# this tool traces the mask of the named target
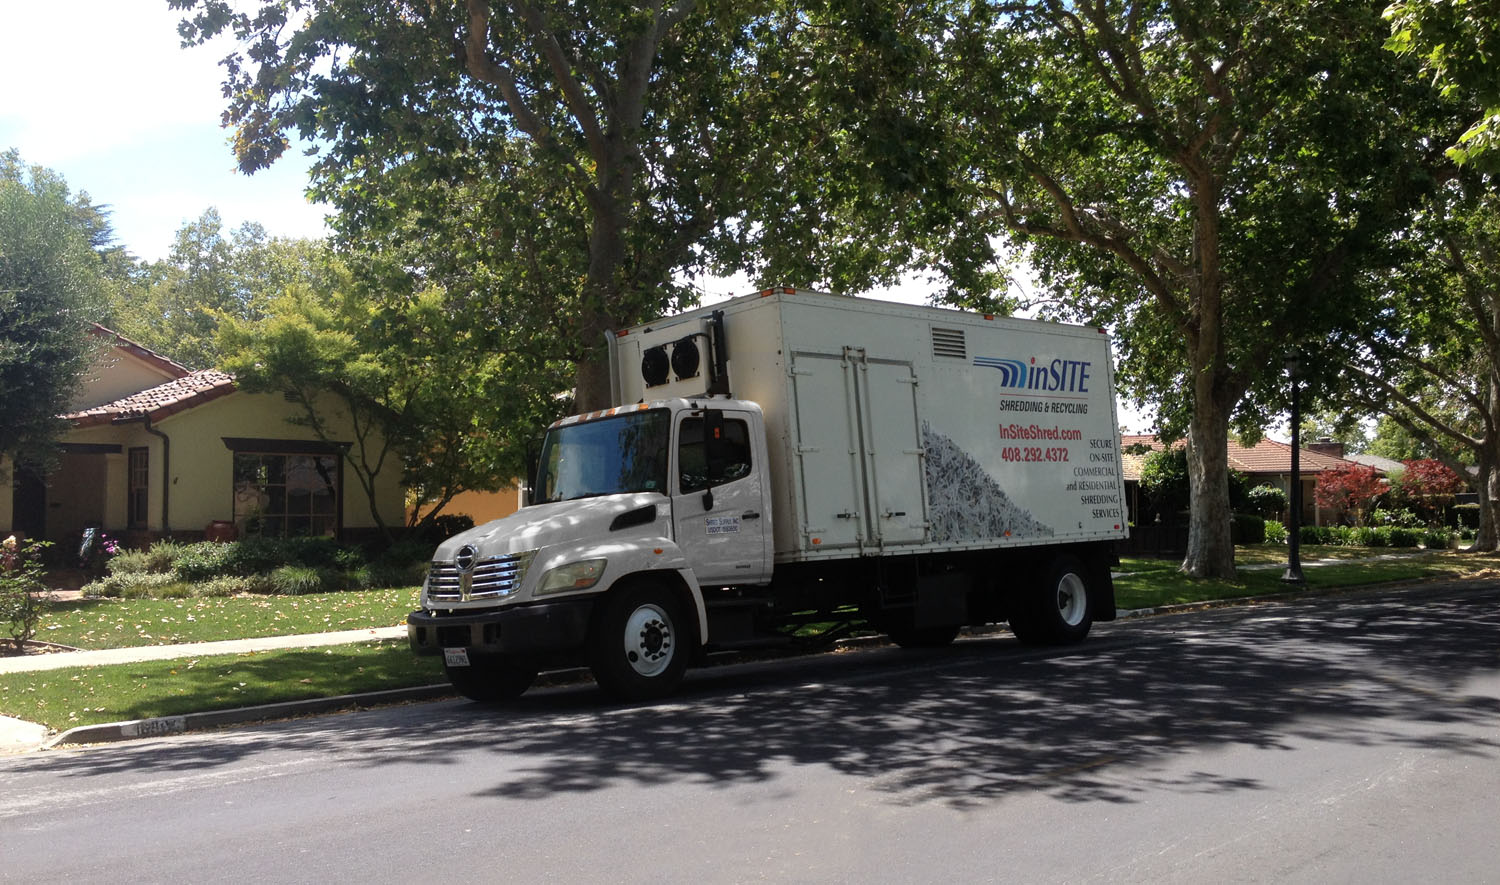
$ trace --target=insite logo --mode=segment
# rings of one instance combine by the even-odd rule
[[[978,356],[974,358],[974,365],[998,370],[1000,374],[1000,386],[1004,388],[1050,392],[1087,393],[1091,362],[1058,358],[1040,364],[1035,356],[1026,361],[1006,358]]]

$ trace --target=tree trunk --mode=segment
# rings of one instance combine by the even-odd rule
[[[1227,415],[1211,397],[1209,404],[1199,401],[1190,425],[1187,452],[1187,458],[1191,490],[1188,548],[1180,570],[1196,578],[1232,578],[1235,574],[1228,486],[1227,440],[1228,436]]]

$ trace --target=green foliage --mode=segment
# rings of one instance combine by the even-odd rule
[[[1423,71],[1447,94],[1477,109],[1477,119],[1448,150],[1449,156],[1460,165],[1473,162],[1490,171],[1500,170],[1500,73],[1495,61],[1500,55],[1500,15],[1494,3],[1487,0],[1395,0],[1384,13],[1392,28],[1385,46],[1389,51],[1419,59]]]
[[[307,566],[285,565],[276,569],[270,574],[269,585],[276,594],[295,596],[323,592],[325,588],[325,582],[323,572],[316,568]]]
[[[191,594],[191,583],[174,572],[115,571],[82,587],[84,597],[99,598],[180,598]]]
[[[1420,543],[1429,550],[1445,550],[1451,548],[1455,539],[1455,534],[1447,529],[1427,529],[1421,532]]]
[[[1277,516],[1285,512],[1287,508],[1287,495],[1285,491],[1277,487],[1271,486],[1256,486],[1249,489],[1246,495],[1249,503],[1256,513],[1266,517]]]
[[[0,400],[5,418],[0,423],[0,454],[10,454],[23,463],[45,464],[54,454],[50,444],[65,427],[58,417],[67,411],[68,403],[94,352],[88,324],[99,316],[104,298],[100,257],[91,246],[89,220],[103,224],[99,211],[88,205],[86,197],[73,197],[61,176],[40,167],[25,167],[16,151],[0,153]]]
[[[146,573],[160,570],[151,567],[156,563],[148,550],[122,550],[107,561],[106,566],[108,574],[115,575]]]
[[[44,569],[42,553],[51,542],[39,541],[17,541],[13,536],[0,543],[0,623],[5,625],[9,639],[18,650],[34,637],[38,623],[48,609],[48,595],[43,581]]]
[[[1141,467],[1140,485],[1153,511],[1164,516],[1169,516],[1187,508],[1190,498],[1190,491],[1186,450],[1181,447],[1170,447],[1147,455]]]
[[[1289,537],[1289,532],[1286,526],[1277,519],[1265,519],[1263,529],[1265,542],[1273,544],[1286,544]]]
[[[1233,514],[1233,531],[1236,544],[1262,544],[1266,542],[1266,520],[1259,515],[1249,514]]]
[[[543,4],[514,9],[493,3],[376,5],[348,0],[319,0],[299,5],[296,28],[288,28],[285,5],[268,2],[242,11],[221,0],[173,0],[186,16],[179,32],[191,43],[231,35],[238,46],[225,60],[227,117],[242,170],[263,168],[284,153],[291,131],[318,141],[323,154],[315,170],[315,194],[338,208],[339,238],[367,250],[369,276],[383,291],[412,292],[417,277],[441,287],[473,336],[488,340],[472,351],[511,355],[532,364],[577,363],[578,410],[601,408],[608,397],[602,333],[662,312],[692,297],[679,274],[701,266],[705,247],[738,237],[737,213],[752,194],[783,184],[779,161],[797,154],[808,139],[786,137],[806,108],[804,97],[781,76],[779,59],[793,52],[782,32],[802,20],[759,4]]]
[[[189,582],[201,581],[231,573],[230,565],[233,546],[229,544],[207,541],[183,545],[172,563],[172,572],[181,580]]]

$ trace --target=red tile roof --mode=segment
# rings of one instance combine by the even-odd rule
[[[1291,445],[1264,438],[1253,447],[1246,447],[1231,439],[1228,444],[1229,468],[1248,475],[1290,475]],[[1161,451],[1164,447],[1153,435],[1126,435],[1121,437],[1124,479],[1138,480],[1146,454],[1132,454],[1127,451],[1131,446],[1144,445],[1152,451]],[[1299,471],[1304,474],[1315,474],[1348,464],[1347,460],[1311,451],[1303,447],[1300,456]]]
[[[162,384],[92,408],[68,414],[63,417],[82,427],[124,422],[147,416],[156,421],[233,392],[235,388],[233,377],[219,370],[203,370],[190,373]]]

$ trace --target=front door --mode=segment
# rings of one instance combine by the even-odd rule
[[[706,446],[703,437],[705,422],[701,414],[683,413],[678,420],[673,493],[673,514],[677,543],[693,565],[698,582],[704,587],[760,583],[769,579],[767,532],[768,514],[764,502],[764,465],[754,464],[750,413],[724,410],[723,430],[728,455],[718,477],[709,477]]]

